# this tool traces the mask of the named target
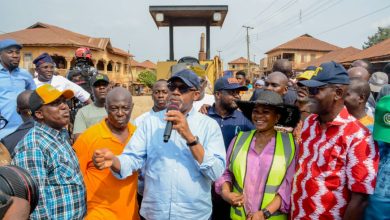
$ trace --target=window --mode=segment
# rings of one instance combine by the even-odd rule
[[[111,62],[109,62],[107,66],[107,71],[111,71],[109,72],[113,71],[113,67]]]
[[[316,59],[316,54],[310,54],[310,61],[312,61]]]
[[[32,53],[31,53],[27,52],[29,53],[24,53],[23,62],[23,68],[27,69],[28,71],[31,67],[32,69]]]
[[[301,63],[304,63],[305,61],[305,55],[303,54],[301,54]]]
[[[118,72],[119,73],[121,68],[121,64],[120,63],[116,63],[116,72]]]

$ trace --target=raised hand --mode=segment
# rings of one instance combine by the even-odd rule
[[[98,169],[101,170],[106,168],[110,168],[113,164],[115,156],[109,149],[105,149],[105,148],[103,149],[99,149],[94,151],[92,158],[94,166]]]

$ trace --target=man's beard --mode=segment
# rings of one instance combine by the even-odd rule
[[[231,112],[235,111],[238,107],[236,103],[234,102],[230,104],[225,102],[221,102],[221,107],[226,110],[226,111]]]

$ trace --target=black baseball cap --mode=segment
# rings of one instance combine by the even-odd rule
[[[104,74],[98,73],[96,74],[91,77],[91,81],[90,82],[92,86],[97,82],[99,81],[103,81],[108,83],[110,82],[108,76]]]

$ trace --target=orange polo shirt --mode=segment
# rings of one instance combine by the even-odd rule
[[[79,136],[73,147],[78,157],[87,192],[87,215],[85,219],[139,219],[137,197],[136,199],[137,187],[137,174],[135,173],[124,180],[120,180],[113,176],[109,169],[99,170],[95,168],[92,161],[92,156],[95,149],[108,148],[116,155],[121,154],[126,144],[121,143],[115,136],[113,136],[106,123],[105,118],[101,122],[92,126]],[[135,131],[136,127],[129,122],[128,127],[130,134],[126,142],[128,142]]]

